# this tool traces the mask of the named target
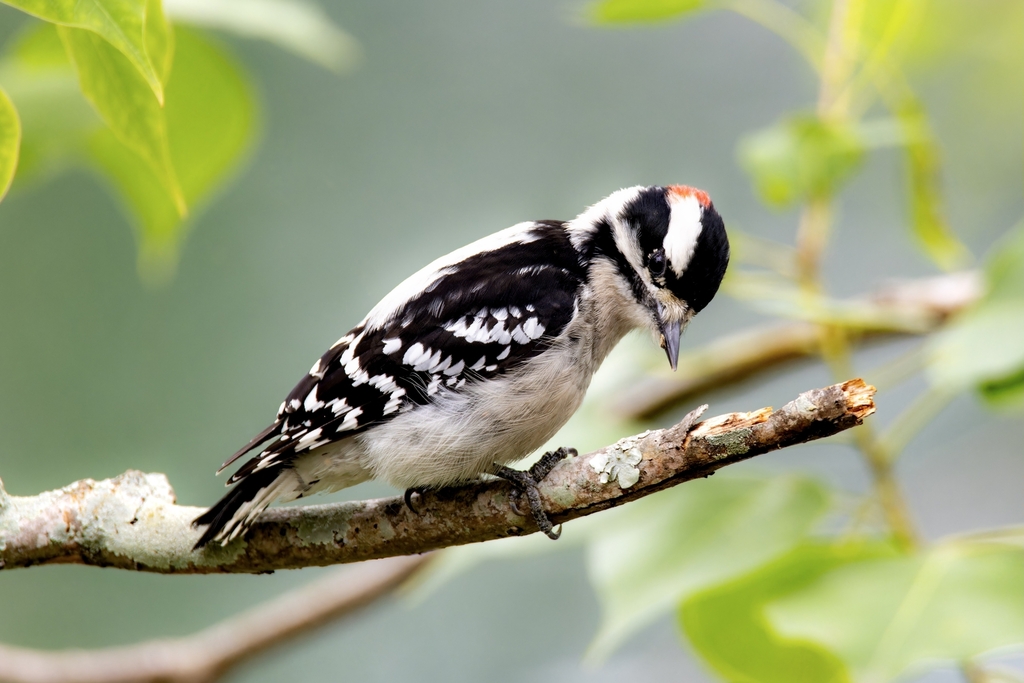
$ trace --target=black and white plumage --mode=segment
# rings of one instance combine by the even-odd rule
[[[436,260],[400,284],[319,359],[284,400],[273,423],[226,461],[222,469],[256,448],[261,449],[227,480],[234,488],[195,522],[207,527],[196,547],[232,540],[247,529],[269,504],[380,479],[400,488],[441,487],[474,478],[495,466],[521,459],[545,443],[577,409],[598,366],[626,332],[643,327],[658,332],[674,369],[680,331],[715,296],[728,263],[729,248],[723,222],[705,193],[685,186],[630,187],[612,194],[571,221],[524,222],[484,238]]]

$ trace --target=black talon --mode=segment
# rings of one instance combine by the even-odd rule
[[[403,496],[405,504],[413,514],[419,515],[419,511],[414,507],[412,499],[414,494],[417,495],[421,495],[425,492],[425,487],[411,487],[406,489]]]
[[[554,541],[561,536],[561,524],[556,531],[544,510],[539,494],[538,485],[550,472],[558,462],[571,455],[577,455],[575,449],[560,448],[545,454],[527,471],[517,470],[498,464],[493,465],[492,473],[510,482],[513,488],[513,494],[510,498],[510,506],[517,515],[524,516],[518,507],[519,500],[525,495],[533,518],[539,529]]]

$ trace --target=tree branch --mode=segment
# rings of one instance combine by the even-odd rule
[[[677,373],[652,376],[638,381],[614,401],[615,412],[625,418],[648,420],[676,407],[706,391],[744,380],[758,374],[773,370],[783,363],[818,355],[820,346],[820,325],[801,321],[791,321],[753,328],[716,339],[710,346],[688,352],[679,357]],[[935,330],[950,317],[977,301],[983,289],[980,274],[974,270],[933,277],[904,281],[852,300],[863,307],[863,318],[877,320],[879,325],[851,331],[856,341],[911,334],[922,334]]]
[[[209,683],[218,679],[237,665],[337,618],[349,615],[391,592],[427,562],[429,555],[385,559],[334,572],[187,637],[154,640],[135,645],[87,651],[49,652],[0,644],[0,680],[9,683]]]
[[[253,573],[308,566],[319,566],[427,552],[434,549],[536,532],[534,522],[515,513],[509,503],[510,485],[503,481],[487,481],[424,493],[413,514],[398,498],[268,510],[244,539],[195,553],[191,548],[200,534],[189,525],[202,509],[175,505],[173,490],[163,475],[130,471],[109,481],[82,480],[62,489],[30,497],[9,497],[0,488],[0,569],[51,563],[76,563],[162,573]],[[857,379],[804,393],[778,411],[766,408],[750,413],[733,413],[709,419],[691,428],[693,414],[676,426],[630,437],[594,453],[562,461],[543,481],[539,492],[553,522],[559,523],[619,505],[694,478],[706,477],[719,468],[790,445],[828,436],[861,423],[874,409],[874,388]]]

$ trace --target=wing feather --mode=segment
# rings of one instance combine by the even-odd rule
[[[229,484],[270,466],[284,463],[303,453],[391,419],[402,412],[446,392],[458,392],[468,384],[493,379],[539,354],[563,331],[577,311],[578,298],[585,276],[578,254],[569,241],[562,223],[546,221],[525,225],[519,239],[504,239],[497,248],[481,251],[445,267],[442,275],[431,279],[430,286],[405,301],[387,316],[376,311],[376,327],[364,321],[326,352],[292,390],[281,407],[277,420],[228,460],[225,466],[264,442],[270,443],[229,479]]]

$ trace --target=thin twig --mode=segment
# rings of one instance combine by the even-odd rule
[[[232,668],[319,626],[355,612],[390,593],[424,565],[429,555],[386,559],[339,570],[187,637],[155,640],[133,645],[86,651],[49,652],[0,644],[0,680],[9,683],[208,683],[218,680]]]
[[[0,490],[0,567],[12,568],[51,563],[77,563],[159,573],[248,573],[309,566],[321,566],[415,553],[537,531],[534,521],[517,514],[509,503],[511,489],[506,481],[487,481],[425,493],[412,513],[399,498],[269,510],[246,536],[224,547],[209,547],[198,553],[191,549],[200,533],[189,525],[202,509],[175,505],[174,494],[164,476],[129,472],[110,481],[83,480],[60,490],[29,497],[9,497]],[[874,409],[874,389],[858,379],[805,393],[774,413],[769,407],[752,413],[734,413],[707,420],[690,430],[688,423],[631,437],[591,454],[562,460],[543,481],[539,492],[552,521],[559,523],[610,508],[689,480],[708,476],[719,468],[790,445],[828,436],[860,424]],[[621,471],[628,471],[637,451],[642,455],[632,479],[603,476],[596,465],[621,463]]]
[[[627,419],[650,420],[698,397],[701,393],[740,382],[756,375],[775,370],[785,363],[818,355],[820,351],[820,331],[817,325],[800,321],[792,321],[753,328],[716,339],[711,345],[680,355],[677,373],[650,376],[635,382],[633,386],[619,393],[612,407],[615,414]],[[950,317],[976,301],[982,292],[981,276],[973,270],[946,275],[906,281],[883,288],[872,294],[851,300],[877,309],[874,319],[892,321],[903,319],[915,321],[914,325],[901,330],[889,323],[883,328],[862,330],[849,340],[854,343],[893,335],[916,334],[936,329]]]

